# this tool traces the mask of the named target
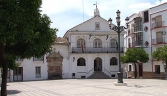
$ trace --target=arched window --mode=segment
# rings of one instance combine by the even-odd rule
[[[102,46],[102,41],[99,39],[95,39],[93,43],[93,47],[96,48],[101,48]]]
[[[110,42],[111,49],[112,48],[116,48],[117,47],[116,42],[116,40],[115,39],[111,39]]]
[[[77,48],[80,48],[85,47],[85,40],[83,39],[78,39],[77,42]]]
[[[84,58],[79,58],[77,61],[77,66],[86,66],[86,63]]]
[[[110,60],[110,65],[117,65],[118,64],[117,59],[116,57],[112,57]]]

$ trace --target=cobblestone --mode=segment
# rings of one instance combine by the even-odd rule
[[[60,80],[54,80],[38,81],[18,82],[12,82],[8,83],[7,89],[8,91],[8,96],[167,96],[167,90],[166,92],[167,86],[167,80],[163,80],[143,79],[124,79],[124,83],[125,82],[129,85],[125,86],[114,86],[114,82],[118,81],[116,80],[118,79],[64,79]]]

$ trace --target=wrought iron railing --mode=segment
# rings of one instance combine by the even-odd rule
[[[15,61],[23,61],[23,59],[18,58],[17,57]]]
[[[159,22],[152,23],[152,27],[153,29],[156,28],[164,26],[165,22],[163,21],[157,21]]]
[[[106,69],[104,67],[104,70],[108,72],[110,75],[110,77],[112,73]]]
[[[89,74],[92,70],[93,72],[93,67],[91,70],[86,73]]]
[[[43,56],[40,58],[33,57],[33,61],[44,61],[44,56]]]
[[[128,44],[129,48],[131,47],[142,46],[143,46],[143,41],[136,41],[132,42]]]
[[[165,41],[165,37],[161,37],[163,38],[158,38],[152,39],[152,44],[166,44],[167,42]]]
[[[87,47],[83,48],[72,47],[72,53],[118,53],[118,48],[117,47],[113,48],[106,47],[100,48]],[[120,47],[120,52],[123,53],[123,47]]]

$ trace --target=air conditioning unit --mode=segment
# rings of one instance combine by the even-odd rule
[[[166,31],[162,31],[162,35],[165,35],[166,33]]]
[[[153,16],[152,21],[155,21],[155,17],[154,18]]]

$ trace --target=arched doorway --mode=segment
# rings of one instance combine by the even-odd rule
[[[94,59],[94,71],[102,71],[102,59],[98,57]]]

